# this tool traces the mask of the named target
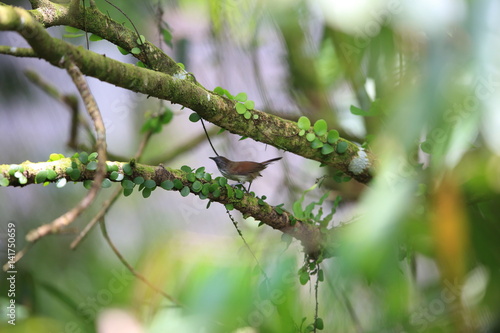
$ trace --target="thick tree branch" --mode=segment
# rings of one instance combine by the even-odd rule
[[[203,118],[233,133],[253,138],[253,139],[322,163],[340,170],[362,183],[368,183],[372,177],[371,172],[374,162],[374,156],[369,152],[361,149],[354,143],[341,139],[334,145],[334,149],[342,142],[347,145],[346,151],[340,154],[335,151],[324,156],[320,150],[311,148],[305,136],[298,136],[299,130],[297,123],[290,121],[256,110],[250,110],[256,118],[246,119],[235,111],[236,102],[220,96],[191,81],[192,77],[186,72],[180,69],[172,75],[152,71],[116,61],[83,49],[75,47],[63,41],[50,37],[41,25],[36,22],[25,10],[3,5],[0,9],[0,30],[11,30],[18,31],[29,43],[37,55],[48,61],[55,66],[60,66],[60,60],[69,56],[81,70],[85,74],[130,90],[163,99],[180,104],[195,111]]]
[[[203,185],[208,184],[219,190],[207,193],[206,198],[211,201],[220,203],[225,205],[230,204],[246,217],[251,216],[273,228],[288,234],[301,241],[305,251],[310,254],[314,255],[319,253],[322,247],[322,236],[317,226],[295,219],[292,214],[284,210],[278,209],[251,195],[246,193],[240,198],[236,197],[233,188],[228,185],[221,186],[219,182],[220,176],[213,180],[195,179]],[[86,180],[93,180],[95,176],[95,171],[89,170],[78,159],[64,158],[57,161],[34,163],[28,161],[21,164],[26,182],[20,185],[19,179],[11,171],[11,165],[0,165],[0,174],[3,178],[8,180],[8,186],[23,186],[37,183],[37,176],[41,171],[54,170],[58,176],[49,181],[53,182],[63,177],[70,181],[82,182]],[[132,180],[138,177],[153,180],[157,187],[167,180],[176,181],[183,185],[172,188],[173,191],[180,191],[187,186],[190,193],[199,196],[203,196],[202,192],[194,187],[191,174],[181,170],[166,168],[162,166],[152,166],[135,163],[130,174],[125,174],[124,170],[125,162],[107,162],[108,170],[114,166],[118,168],[118,173],[126,175],[126,179]],[[80,170],[79,177],[75,177],[67,173],[68,168],[72,165]],[[39,231],[29,233],[26,238],[29,242],[39,238]],[[60,230],[50,229],[43,232],[57,232]],[[111,172],[107,172],[106,177],[111,177]]]

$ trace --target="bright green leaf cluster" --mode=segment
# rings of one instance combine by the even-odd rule
[[[318,225],[326,228],[328,224],[332,219],[338,205],[340,203],[341,197],[338,195],[333,204],[331,211],[327,216],[323,217],[323,211],[322,206],[325,200],[328,196],[330,192],[326,192],[317,202],[314,201],[310,203],[303,209],[303,205],[306,195],[310,192],[317,188],[318,184],[314,184],[313,186],[308,189],[304,191],[300,199],[294,202],[292,207],[295,218],[299,219],[305,222]],[[313,210],[317,207],[319,207],[317,213],[313,213]]]
[[[238,114],[243,115],[245,119],[257,119],[260,117],[256,114],[251,115],[253,113],[249,112],[255,108],[255,102],[247,99],[247,94],[243,92],[239,93],[235,96],[231,94],[225,89],[221,87],[216,87],[214,90],[215,93],[221,96],[225,96],[229,99],[237,102],[235,108]]]
[[[315,122],[313,126],[313,131],[311,131],[311,123],[309,119],[305,116],[301,116],[298,120],[299,133],[297,134],[300,136],[306,136],[306,140],[310,142],[313,149],[321,149],[321,153],[324,155],[332,154],[335,150],[334,145],[338,141],[340,137],[338,131],[334,130],[328,131],[326,120],[320,119]],[[347,149],[347,142],[342,142],[337,145],[337,152],[338,154],[344,153]],[[343,144],[339,152],[338,145],[345,143],[345,150]]]

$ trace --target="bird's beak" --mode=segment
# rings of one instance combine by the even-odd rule
[[[209,157],[210,159],[215,160],[215,157]]]

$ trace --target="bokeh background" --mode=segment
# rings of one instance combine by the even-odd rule
[[[330,193],[322,209],[328,213],[338,195],[343,198],[329,227],[338,227],[338,255],[322,262],[326,280],[319,285],[319,316],[324,320],[326,332],[499,332],[500,192],[500,133],[499,2],[492,0],[466,1],[334,0],[217,1],[175,0],[167,1],[114,1],[130,18],[142,34],[187,68],[208,90],[220,86],[233,93],[246,92],[257,108],[296,121],[302,114],[313,120],[324,119],[344,137],[370,148],[377,157],[376,176],[368,188],[353,181],[338,183],[332,179],[339,174],[314,162],[226,132],[218,135],[216,126],[207,125],[218,153],[234,160],[263,160],[282,155],[283,160],[270,166],[252,186],[252,190],[287,209],[321,178],[321,186],[306,194],[306,203],[318,200],[326,191]],[[269,279],[268,284],[220,204],[210,206],[196,197],[158,189],[146,200],[138,193],[118,199],[105,218],[109,235],[124,257],[148,280],[186,305],[182,310],[132,276],[107,245],[97,226],[74,252],[68,246],[119,184],[101,191],[97,201],[64,234],[46,237],[35,244],[17,265],[17,326],[10,326],[2,318],[1,332],[305,332],[313,321],[315,309],[314,284],[300,285],[297,271],[303,265],[303,255],[296,241],[288,248],[280,233],[233,213],[245,237]],[[42,60],[17,58],[0,54],[0,164],[46,161],[51,153],[71,154],[92,144],[85,130],[80,128],[78,149],[67,147],[71,116],[67,108],[32,83],[23,72],[32,70],[64,94],[77,94],[67,73]],[[168,107],[174,114],[173,121],[152,137],[142,161],[177,168],[186,165],[220,175],[210,158],[214,155],[199,124],[188,121],[190,110],[87,78],[105,120],[109,153],[125,162],[135,154],[142,139],[141,127],[148,118]],[[25,246],[24,236],[35,227],[53,220],[75,205],[87,193],[81,184],[69,183],[64,187],[33,185],[22,188],[0,188],[0,253],[5,254],[7,224],[15,223],[18,250]],[[90,42],[90,50],[124,62],[137,63],[131,55],[123,55],[107,41]],[[64,26],[48,28],[52,36],[86,47],[85,37],[70,38]],[[127,18],[104,1],[95,1],[101,10],[130,28]],[[27,46],[19,35],[2,31],[0,45]],[[8,303],[4,273],[0,297],[2,311]],[[169,46],[163,38],[162,27],[173,35]],[[28,1],[6,1],[15,5],[30,9]]]

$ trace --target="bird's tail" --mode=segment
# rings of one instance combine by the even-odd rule
[[[271,163],[279,160],[283,158],[282,157],[279,157],[275,158],[262,162],[262,164],[266,165],[266,166]]]

